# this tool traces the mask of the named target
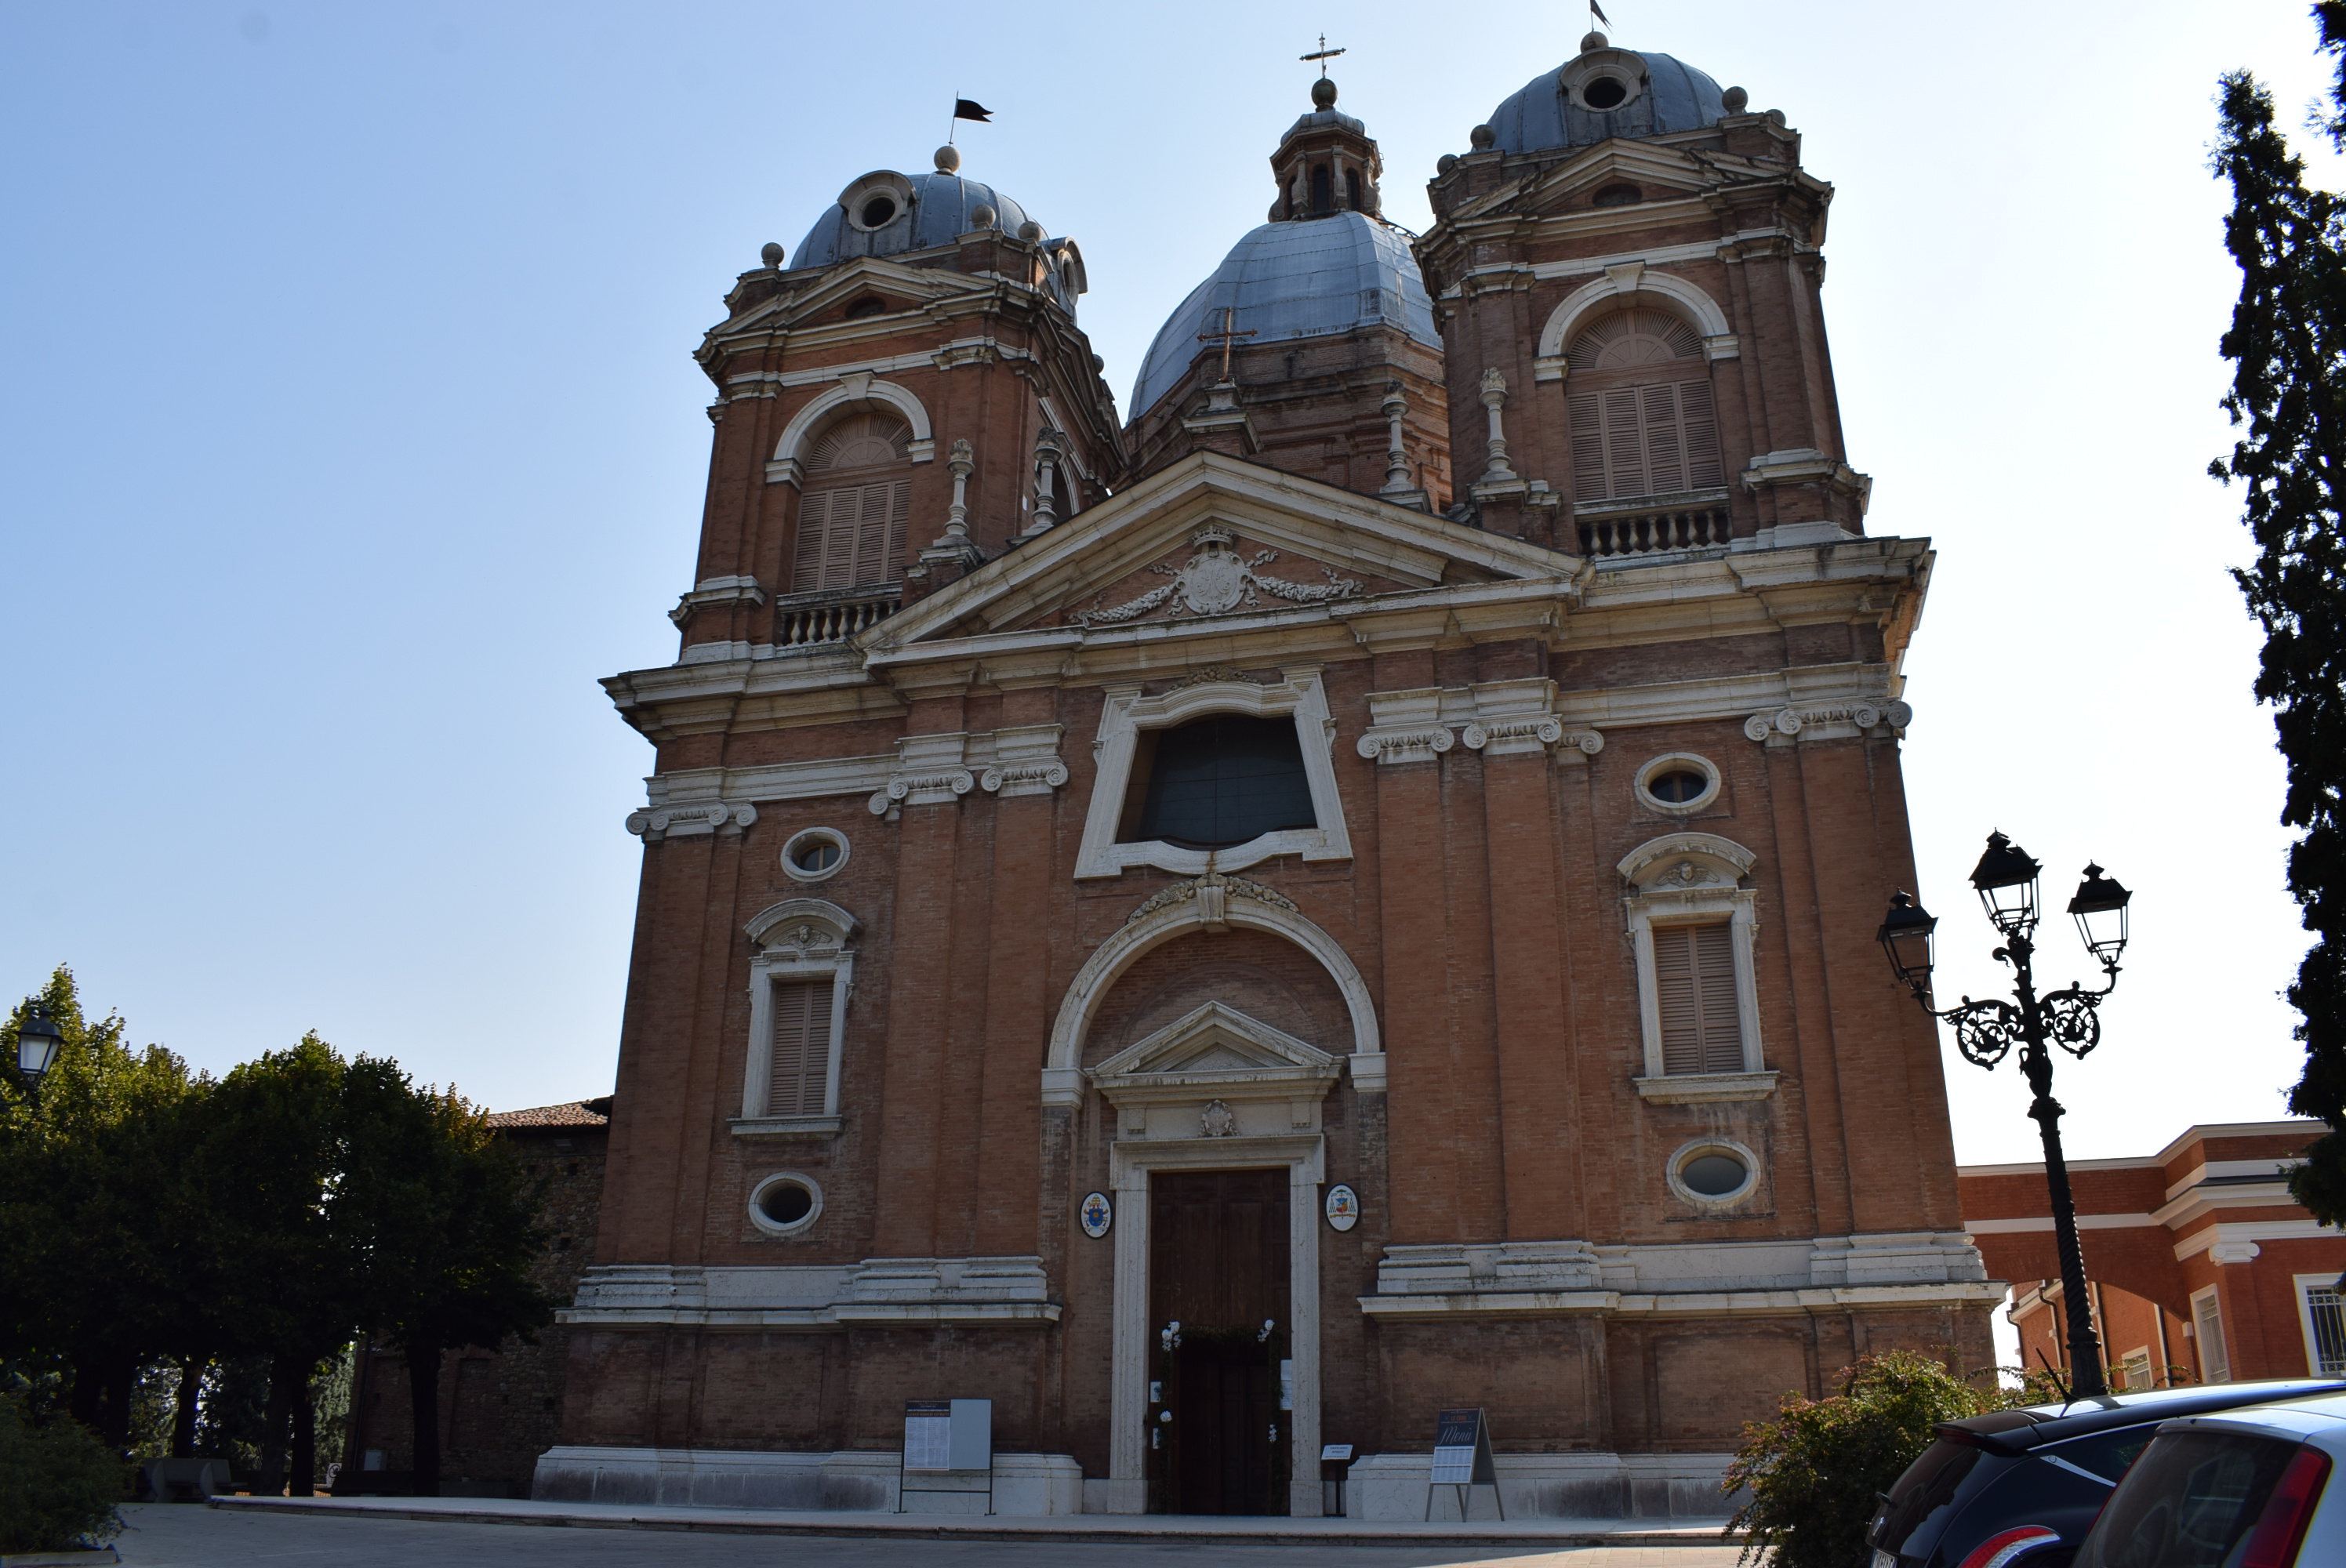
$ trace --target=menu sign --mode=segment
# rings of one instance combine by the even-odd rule
[[[951,1468],[952,1400],[911,1400],[906,1403],[903,1468],[907,1471],[945,1471]]]
[[[1429,1480],[1432,1484],[1463,1486],[1496,1483],[1486,1420],[1481,1408],[1441,1410],[1437,1416],[1437,1431]]]

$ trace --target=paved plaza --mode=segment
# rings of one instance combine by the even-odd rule
[[[1327,1568],[1357,1564],[1394,1568],[1731,1568],[1738,1550],[1724,1544],[1635,1544],[1557,1547],[1534,1542],[1415,1545],[1320,1538],[1280,1543],[1223,1543],[1206,1534],[1169,1534],[1162,1542],[1067,1539],[1031,1540],[903,1534],[846,1536],[736,1532],[701,1528],[601,1528],[524,1522],[530,1515],[514,1513],[510,1522],[269,1509],[148,1504],[124,1508],[127,1529],[117,1542],[124,1563],[144,1568],[227,1568],[230,1565],[332,1565],[335,1568],[530,1568],[534,1565],[713,1564],[955,1565],[1079,1568],[1112,1563],[1138,1568],[1152,1562],[1188,1568]]]

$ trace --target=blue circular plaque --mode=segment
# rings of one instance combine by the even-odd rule
[[[1107,1235],[1112,1225],[1113,1212],[1110,1201],[1105,1194],[1096,1191],[1086,1196],[1079,1208],[1079,1221],[1084,1231],[1088,1237],[1098,1238]]]

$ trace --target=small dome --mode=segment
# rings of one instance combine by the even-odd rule
[[[1234,330],[1257,334],[1240,341],[1242,346],[1341,333],[1361,325],[1386,321],[1437,351],[1442,346],[1428,296],[1406,239],[1400,232],[1359,212],[1346,211],[1316,219],[1267,223],[1240,239],[1214,273],[1188,295],[1158,331],[1142,364],[1131,405],[1134,418],[1148,412],[1170,390],[1202,350],[1199,335],[1222,330],[1225,310],[1235,309]]]
[[[884,256],[951,244],[961,234],[978,228],[974,210],[984,206],[994,209],[994,226],[1012,233],[1029,219],[1021,205],[985,184],[942,171],[908,177],[878,170],[854,182],[818,220],[794,252],[799,268],[821,267],[860,256]],[[881,200],[891,204],[884,215],[873,206]],[[867,227],[866,219],[882,219]]]
[[[1599,46],[1536,78],[1504,102],[1489,117],[1497,149],[1509,155],[1589,145],[1615,137],[1640,137],[1702,128],[1717,124],[1725,112],[1721,90],[1713,78],[1669,56],[1605,47]]]

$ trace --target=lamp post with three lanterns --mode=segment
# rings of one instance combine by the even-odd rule
[[[1935,920],[1902,891],[1895,895],[1878,936],[1895,974],[1929,1014],[1953,1024],[1959,1051],[1973,1064],[1992,1070],[2018,1044],[2021,1067],[2035,1095],[2028,1115],[2039,1124],[2059,1258],[2073,1398],[2106,1393],[2102,1358],[2094,1333],[2073,1198],[2057,1126],[2064,1109],[2052,1096],[2053,1044],[2081,1059],[2099,1043],[2098,1003],[2114,989],[2128,932],[2129,891],[2091,863],[2068,907],[2086,946],[2104,970],[2107,983],[2094,991],[2076,983],[2039,996],[2033,979],[2034,935],[2039,915],[2038,863],[2000,832],[1994,832],[1971,880],[1991,922],[2004,941],[1992,956],[2013,968],[2014,1001],[1963,999],[1959,1007],[1935,1010],[1930,986]]]

